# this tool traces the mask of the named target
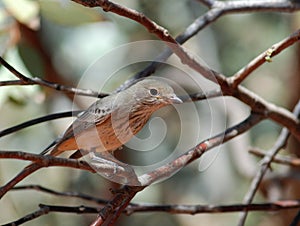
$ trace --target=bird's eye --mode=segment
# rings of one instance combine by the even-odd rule
[[[152,87],[149,91],[149,93],[153,96],[159,95],[157,94],[159,93],[157,89],[153,88]]]

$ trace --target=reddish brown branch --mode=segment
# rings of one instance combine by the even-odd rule
[[[181,44],[184,43],[210,24],[226,14],[234,14],[250,12],[293,12],[300,9],[300,5],[294,2],[288,1],[260,0],[262,1],[228,1],[224,2],[211,0],[198,0],[212,9],[199,17],[185,29],[185,31],[176,37],[176,41]],[[133,79],[129,79],[125,84],[126,85],[134,80],[139,78],[148,76],[155,72],[155,71],[161,64],[163,62],[173,53],[169,49],[165,49],[160,55],[155,58],[154,62],[152,62],[143,70],[139,72],[135,75]]]
[[[18,183],[22,180],[29,175],[30,175],[37,170],[44,167],[57,166],[61,166],[80,169],[82,170],[86,170],[94,173],[95,171],[90,166],[90,165],[83,161],[77,161],[79,160],[61,158],[55,157],[49,155],[43,156],[45,155],[34,154],[22,152],[14,151],[0,151],[0,158],[10,159],[8,158],[27,160],[35,162],[27,167],[7,183],[4,186],[0,187],[0,199],[11,189]]]
[[[231,77],[229,81],[231,82],[233,87],[237,87],[247,76],[264,63],[266,62],[270,62],[272,57],[276,56],[277,55],[282,51],[299,41],[300,35],[300,30],[298,30],[292,34],[288,37],[276,44],[275,44],[270,48],[266,51],[261,54],[254,59],[243,68],[237,72],[234,76]]]
[[[132,187],[134,186],[128,187],[130,186],[124,186],[122,190],[120,190],[108,204],[103,208],[101,210],[98,215],[96,219],[91,225],[92,226],[98,226],[107,223],[107,225],[113,225],[115,221],[116,221],[118,217],[124,210],[129,204],[132,199],[136,194],[138,192],[144,189],[145,187],[138,186]],[[109,216],[113,216],[112,219],[109,219]],[[109,220],[109,222],[106,221]]]
[[[195,160],[199,158],[206,152],[217,146],[222,144],[243,133],[247,131],[262,120],[264,119],[259,115],[252,113],[247,119],[240,123],[228,129],[223,133],[219,134],[200,143],[190,150],[177,158],[173,161],[165,165],[160,167],[149,173],[143,175],[139,177],[139,179],[142,185],[149,185],[155,181],[166,177],[170,175],[174,172],[190,163]]]

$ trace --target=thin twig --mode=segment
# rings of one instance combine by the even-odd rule
[[[191,215],[209,213],[213,214],[216,213],[228,213],[239,212],[244,210],[251,211],[276,211],[288,209],[294,209],[300,207],[300,200],[282,200],[266,203],[249,204],[217,205],[176,205],[170,205],[140,204],[129,204],[123,211],[123,213],[129,215],[134,213],[161,212],[176,214],[189,214]],[[4,224],[3,226],[19,225],[37,218],[43,215],[46,215],[53,212],[64,213],[89,214],[94,214],[100,212],[100,207],[95,207],[80,205],[82,206],[60,206],[44,204],[39,204],[39,210],[33,212],[21,218],[16,221]]]
[[[79,206],[73,207],[61,206],[47,205],[41,204],[39,205],[40,209],[21,218],[16,221],[1,225],[4,226],[13,226],[22,224],[37,218],[41,216],[46,215],[51,212],[70,213],[75,213],[79,214],[88,213],[95,213],[99,212],[100,208],[98,207]]]
[[[31,78],[24,75],[18,71],[1,57],[0,58],[0,64],[2,65],[18,78],[21,80],[18,83],[16,80],[8,81],[2,81],[2,85],[39,85],[60,91],[71,93],[78,95],[88,96],[101,98],[109,95],[104,93],[100,93],[90,90],[80,89],[63,85],[55,83],[50,82],[37,77]]]
[[[281,156],[275,156],[272,160],[273,163],[276,163],[290,166],[295,167],[299,167],[300,165],[300,158],[296,158]],[[264,157],[269,154],[268,153],[264,151],[257,148],[253,148],[249,150],[249,153],[253,154],[259,157]]]
[[[17,186],[11,189],[11,191],[26,190],[32,190],[41,192],[49,194],[58,196],[67,197],[78,198],[86,201],[90,201],[95,203],[98,204],[107,204],[108,202],[108,201],[103,199],[88,195],[83,193],[75,192],[60,192],[38,185],[26,185],[22,186]]]
[[[251,211],[275,211],[285,209],[296,208],[300,207],[300,200],[281,200],[273,202],[268,203],[252,204],[245,205],[247,204],[220,205],[168,205],[134,204],[130,205],[123,211],[127,214],[130,214],[138,212],[165,212],[175,214],[188,214],[195,215],[193,214],[214,213],[218,213],[239,212],[244,210]]]
[[[274,56],[278,55],[281,52],[290,46],[294,44],[299,41],[300,37],[300,29],[299,29],[288,37],[276,44],[275,44],[266,51],[261,54],[254,59],[244,67],[240,70],[233,76],[230,78],[230,82],[231,82],[233,87],[237,87],[247,76],[264,63],[266,62],[270,62]]]
[[[283,128],[277,140],[274,145],[267,153],[261,162],[261,167],[253,179],[249,189],[247,193],[244,198],[244,203],[247,204],[251,203],[265,174],[268,170],[272,161],[277,153],[283,148],[287,145],[288,138],[290,134],[290,132],[285,128]],[[245,223],[247,216],[247,211],[246,211],[241,214],[238,225],[243,226]],[[300,99],[294,109],[294,113],[296,117],[299,117],[300,113]]]
[[[67,111],[69,112],[64,112],[51,114],[37,118],[30,120],[27,121],[11,127],[0,131],[0,137],[2,137],[18,131],[25,128],[44,122],[61,118],[68,117],[72,117],[76,116],[83,111]]]
[[[185,205],[181,204],[167,205],[162,205],[146,203],[130,203],[123,212],[128,215],[137,212],[154,212],[152,211],[186,214],[194,214],[214,212],[217,213],[234,212],[244,210],[245,208],[250,211],[258,211],[267,210],[271,211],[275,210],[279,210],[283,208],[295,208],[299,205],[300,201],[298,200],[282,200],[276,201],[270,203],[254,204],[247,205],[243,204],[236,204],[216,206],[210,205]],[[66,198],[72,197],[79,198],[87,201],[91,201],[100,204],[107,204],[108,200],[101,199],[96,197],[81,193],[75,192],[60,192],[38,185],[26,185],[14,187],[12,190],[32,190],[41,192],[57,196],[68,197]]]
[[[48,121],[49,121],[66,117],[77,117],[78,114],[82,112],[82,110],[77,110],[79,111],[70,111],[58,113],[50,114],[37,118],[29,120],[19,124],[0,131],[0,137],[2,137],[13,133],[25,128],[41,123]],[[196,101],[213,98],[222,96],[222,92],[219,90],[213,90],[206,93],[199,93],[189,94],[191,95],[180,96],[181,99],[185,102]]]

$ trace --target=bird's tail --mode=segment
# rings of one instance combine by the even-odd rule
[[[60,143],[61,139],[62,138],[58,138],[55,140],[43,150],[43,151],[39,154],[44,155],[48,154],[55,155],[54,152],[55,154],[55,150],[58,144]]]

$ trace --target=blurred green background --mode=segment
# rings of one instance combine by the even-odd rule
[[[99,90],[98,86],[110,76],[109,82],[105,83],[104,92],[111,92],[146,65],[145,63],[129,65],[110,75],[102,68],[83,83],[79,83],[89,66],[101,57],[113,53],[110,62],[106,62],[106,67],[111,68],[133,56],[131,51],[142,51],[141,55],[156,56],[163,48],[154,49],[148,48],[118,52],[119,47],[128,43],[143,40],[157,40],[145,28],[134,22],[110,13],[105,13],[99,8],[89,9],[67,0],[56,1],[44,0],[37,1],[23,0],[0,0],[0,53],[10,64],[27,76],[38,77],[54,82],[76,87]],[[259,167],[259,160],[247,153],[250,146],[267,149],[273,146],[281,127],[269,121],[265,121],[246,133],[214,150],[211,155],[186,167],[170,178],[162,182],[151,186],[138,194],[132,201],[165,204],[226,204],[241,203],[255,172]],[[299,13],[249,13],[224,16],[203,30],[184,45],[187,49],[200,58],[210,67],[228,76],[232,75],[247,64],[251,60],[274,44],[283,39],[299,27]],[[200,141],[246,118],[249,113],[249,108],[232,98],[225,98],[180,105],[177,110],[186,114],[180,125],[175,109],[171,107],[157,112],[155,116],[163,118],[167,126],[167,132],[171,137],[162,148],[168,154],[168,148],[177,143],[176,136],[182,135],[179,130],[185,128],[186,136],[194,137],[192,141],[185,141],[180,149],[181,153],[187,150]],[[7,128],[30,119],[51,113],[87,107],[95,98],[80,98],[76,99],[71,95],[37,86],[8,86],[0,88],[0,130]],[[247,78],[243,85],[269,101],[292,110],[299,95],[299,49],[298,44],[281,53],[270,63],[266,63]],[[183,32],[188,25],[208,10],[197,0],[171,1],[124,0],[118,2],[141,12],[169,30],[170,34],[174,37]],[[71,169],[52,167],[37,171],[20,184],[38,184],[59,191],[76,191],[108,199],[112,196],[107,188],[117,186],[98,175]],[[73,119],[68,118],[35,125],[0,139],[0,150],[20,150],[37,154],[66,129]],[[0,224],[6,223],[19,218],[37,209],[39,203],[58,205],[95,205],[75,198],[62,198],[34,191],[10,191],[0,202]],[[174,215],[166,213],[137,213],[129,216],[122,216],[116,225],[236,225],[239,213],[184,215]],[[51,213],[30,222],[24,225],[89,225],[96,215],[83,215],[56,213]],[[200,92],[199,88],[195,81],[202,82],[195,73],[191,71],[190,78],[169,67],[164,67],[155,74],[159,76],[163,74],[177,82],[189,93]],[[256,212],[249,215],[246,225],[285,225],[285,219],[273,213]],[[2,185],[15,175],[26,165],[24,161],[0,159],[0,184]],[[256,195],[256,201],[275,200],[288,197],[280,190],[279,194],[268,192],[266,187],[262,187],[263,192]],[[120,157],[142,165],[146,158],[129,151],[116,154]],[[288,168],[274,164],[274,172],[266,177],[270,180],[287,174]],[[0,80],[17,79],[1,66]],[[188,108],[196,109],[196,115],[199,125],[189,118],[190,112]],[[149,127],[147,126],[138,136],[149,136]],[[287,153],[297,155],[296,149],[291,144]],[[170,61],[177,64],[174,55]],[[203,85],[199,87],[204,90],[207,86]],[[200,127],[201,133],[195,135]]]

